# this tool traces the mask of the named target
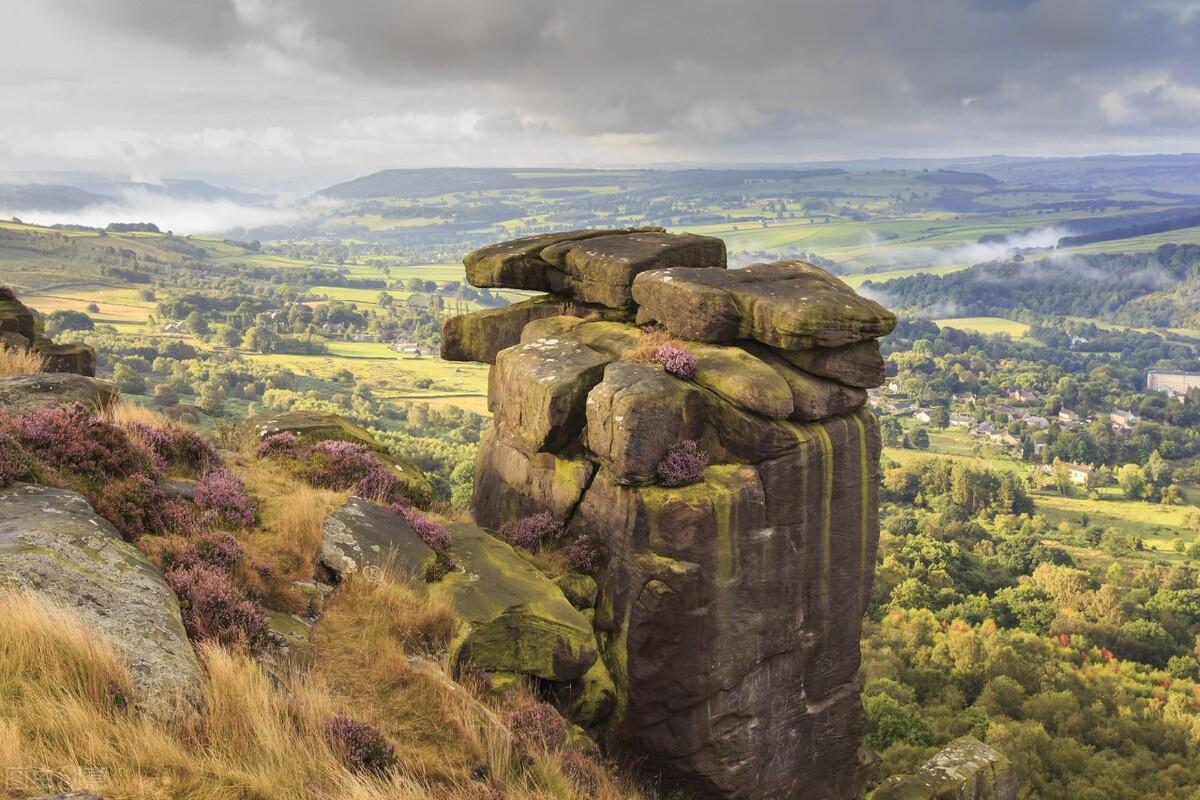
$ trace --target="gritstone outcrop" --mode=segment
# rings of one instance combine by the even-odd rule
[[[699,798],[845,798],[854,794],[863,716],[856,679],[862,611],[870,593],[878,534],[879,433],[875,417],[864,408],[866,389],[883,383],[883,363],[876,340],[894,328],[895,316],[819,268],[794,260],[727,271],[724,244],[716,238],[641,229],[547,234],[490,246],[465,257],[468,279],[475,285],[551,292],[527,302],[446,321],[443,358],[492,362],[488,397],[494,423],[482,440],[475,476],[474,512],[480,525],[490,528],[546,510],[565,523],[568,538],[590,536],[601,548],[593,624],[600,659],[573,690],[567,711],[610,750],[632,753],[646,769]],[[706,453],[709,466],[689,485],[665,486],[661,463],[683,444]],[[646,343],[659,342],[683,354],[669,372]]]

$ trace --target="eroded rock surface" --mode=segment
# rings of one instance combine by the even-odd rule
[[[386,566],[411,579],[424,580],[433,573],[438,556],[417,534],[401,516],[360,498],[351,497],[344,505],[328,517],[322,525],[322,541],[319,557],[320,563],[338,581],[357,574],[377,574]]]
[[[0,492],[0,589],[28,592],[74,612],[84,623],[104,636],[128,665],[140,708],[166,718],[198,705],[201,700],[202,672],[182,623],[177,598],[145,555],[128,543],[77,493],[49,487],[17,484]]]
[[[963,737],[952,742],[923,765],[916,774],[905,776],[894,776],[871,793],[870,800],[1016,800],[1018,784],[1017,774],[1007,758],[994,749],[972,737]]]
[[[701,798],[846,798],[855,792],[864,720],[857,681],[861,616],[871,588],[878,535],[879,430],[874,415],[864,409],[866,389],[882,381],[883,363],[875,338],[891,331],[895,317],[820,269],[798,261],[727,270],[711,244],[654,232],[584,231],[518,240],[467,256],[468,276],[485,274],[491,285],[523,286],[633,309],[639,322],[657,324],[679,339],[669,344],[695,357],[694,368],[669,373],[657,360],[663,337],[620,320],[548,315],[525,323],[517,344],[497,352],[488,390],[494,425],[481,439],[473,503],[477,521],[490,528],[546,510],[565,524],[567,541],[587,537],[601,550],[592,585],[574,575],[560,579],[559,597],[590,621],[599,657],[566,685],[560,670],[549,685],[559,707],[612,752],[623,752],[686,795]],[[678,481],[663,459],[691,441],[709,460],[696,482]]]
[[[117,399],[118,393],[114,384],[108,381],[67,373],[40,373],[38,374],[0,379],[0,409],[11,414],[21,414],[37,410],[71,405],[79,403],[90,409],[105,409]]]

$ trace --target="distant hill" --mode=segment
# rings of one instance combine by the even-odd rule
[[[73,186],[45,184],[0,184],[0,212],[13,212],[33,210],[46,211],[72,211],[111,201],[111,197],[83,190]]]

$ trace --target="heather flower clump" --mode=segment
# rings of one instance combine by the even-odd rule
[[[682,379],[690,379],[693,375],[698,363],[696,357],[680,348],[668,345],[660,347],[656,350],[652,358],[654,362],[662,365],[667,372]]]
[[[27,480],[33,476],[33,468],[32,461],[23,450],[14,436],[0,432],[0,488],[5,488],[14,482]]]
[[[196,485],[194,495],[194,502],[204,515],[205,520],[214,525],[226,525],[248,527],[253,526],[257,509],[257,501],[247,493],[241,480],[232,473],[224,469],[215,469],[208,472]]]
[[[511,713],[508,718],[508,726],[517,744],[528,751],[537,749],[550,750],[558,748],[566,741],[569,731],[566,722],[556,709],[548,704],[539,702],[530,704]]]
[[[708,457],[695,440],[683,439],[672,444],[657,468],[657,473],[663,485],[673,487],[681,486],[697,482],[701,479],[703,470],[708,464]]]
[[[157,460],[141,443],[130,439],[124,430],[100,419],[80,404],[70,407],[33,411],[16,419],[12,427],[15,436],[28,452],[35,453],[39,461],[48,468],[75,474],[93,482],[145,473],[157,477]]]
[[[394,503],[388,506],[389,510],[403,518],[407,523],[430,548],[441,553],[446,551],[451,543],[451,536],[449,531],[443,526],[432,520],[410,505]]]
[[[132,541],[146,535],[180,534],[187,535],[197,533],[200,527],[200,522],[194,510],[182,499],[166,496],[148,475],[139,473],[132,476],[107,482],[91,498],[93,505],[98,513],[113,524],[124,539]]]
[[[561,537],[563,530],[561,523],[546,511],[513,522],[507,523],[500,528],[499,534],[511,544],[535,552],[548,542]]]
[[[602,556],[598,543],[593,537],[584,534],[577,537],[567,549],[566,554],[568,561],[575,569],[586,574],[594,574],[599,570]]]
[[[296,471],[302,479],[314,486],[341,491],[349,490],[358,496],[387,504],[409,501],[404,483],[396,477],[390,466],[382,461],[365,445],[337,440],[324,440],[305,446],[295,433],[283,432],[263,439],[256,449],[256,455],[261,458],[294,462]]]
[[[198,566],[208,567],[232,575],[245,553],[244,548],[233,535],[225,532],[213,531],[199,534],[181,543],[171,544],[162,548],[158,553],[165,571],[179,571],[188,570]]]
[[[189,567],[170,571],[166,576],[167,582],[180,600],[182,618],[190,638],[200,641],[213,641],[225,646],[243,646],[252,651],[262,650],[268,640],[268,627],[266,615],[257,603],[249,599],[233,582],[229,574],[221,569],[200,563]]]
[[[294,459],[299,457],[302,449],[300,436],[293,432],[282,432],[264,437],[256,447],[255,455],[259,458]]]
[[[386,772],[395,766],[397,762],[395,750],[382,733],[372,726],[340,712],[326,724],[325,733],[330,745],[348,769],[353,772],[378,774]]]

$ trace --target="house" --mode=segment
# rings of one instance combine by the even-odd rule
[[[955,415],[953,414],[949,416],[949,423],[951,426],[962,427],[972,427],[979,421],[973,417],[961,415]]]
[[[1066,462],[1064,465],[1067,469],[1068,475],[1070,480],[1073,484],[1085,486],[1089,484],[1095,472],[1091,466]]]
[[[1049,428],[1051,423],[1047,418],[1040,416],[1027,414],[1019,420],[1028,427],[1034,427],[1040,430],[1045,430]]]
[[[1110,419],[1113,431],[1128,431],[1134,428],[1140,421],[1140,416],[1131,411],[1123,410],[1117,410],[1110,413]]]
[[[1040,396],[1034,391],[1022,388],[1015,388],[1010,391],[1008,396],[1011,401],[1022,403],[1032,403],[1039,400]]]
[[[1021,449],[1022,445],[1022,441],[1012,434],[1006,431],[988,434],[988,440],[992,443],[1008,449]]]
[[[975,406],[977,401],[976,393],[970,392],[959,394],[954,394],[953,397],[954,402],[961,404]]]
[[[890,401],[884,405],[885,410],[892,414],[901,415],[910,413],[914,410],[914,406],[912,402],[906,400]]]
[[[1200,372],[1166,371],[1152,370],[1147,373],[1147,390],[1165,392],[1172,396],[1182,397],[1191,389],[1200,388]]]
[[[1069,426],[1081,424],[1081,418],[1075,411],[1064,408],[1058,412],[1058,418],[1060,422]]]
[[[185,322],[179,321],[166,322],[163,329],[165,333],[172,334],[183,334],[187,332],[188,328]]]
[[[972,432],[977,435],[991,435],[996,433],[996,427],[991,423],[986,421],[979,424]]]
[[[1035,442],[1033,446],[1033,455],[1036,457],[1040,457],[1046,450],[1049,445],[1045,442]]]

